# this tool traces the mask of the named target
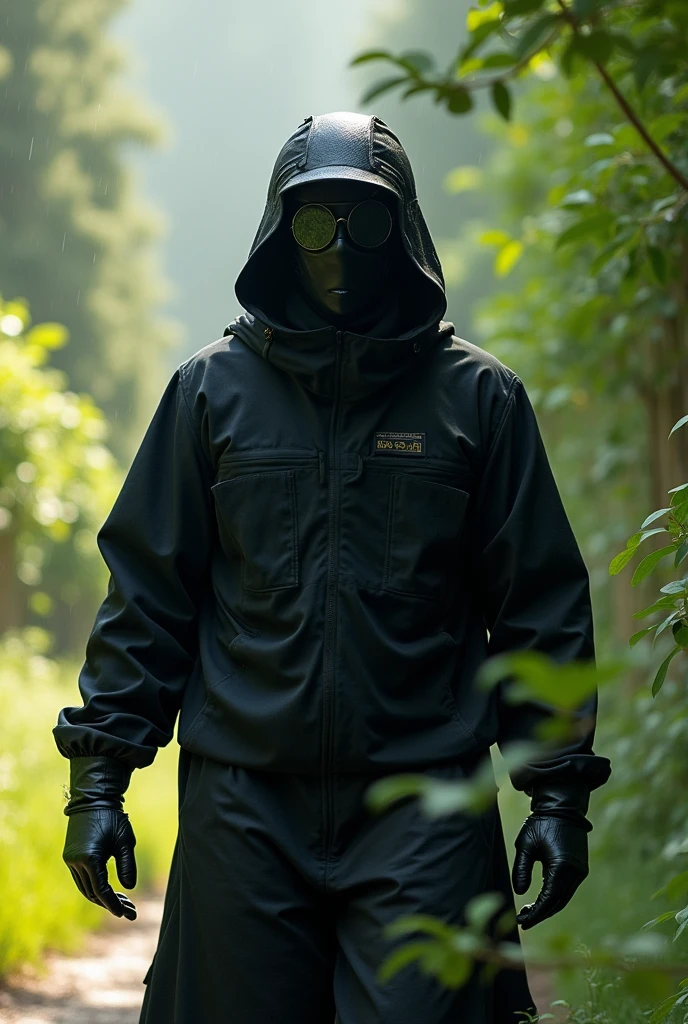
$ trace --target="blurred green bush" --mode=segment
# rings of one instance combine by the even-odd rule
[[[79,664],[49,658],[50,634],[38,627],[9,631],[0,639],[0,869],[0,977],[23,963],[39,964],[45,948],[75,953],[84,943],[87,933],[103,925],[109,913],[84,899],[77,890],[61,856],[67,820],[63,813],[69,776],[69,762],[60,755],[50,738],[60,707],[81,702],[76,683]],[[137,888],[130,892],[134,901],[144,891],[163,889],[176,835],[176,783],[177,743],[160,750],[153,765],[143,773],[135,771],[124,801],[137,837],[136,856],[139,872]],[[114,861],[110,861],[110,881],[115,889],[120,888],[114,873]]]

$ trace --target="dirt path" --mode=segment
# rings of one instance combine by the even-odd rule
[[[561,1007],[551,1007],[550,1003],[560,997],[555,992],[552,976],[549,971],[531,969],[527,972],[531,993],[541,1015],[548,1013],[554,1015],[551,1024],[564,1024],[568,1018],[567,1011]]]
[[[87,942],[87,953],[79,956],[65,956],[50,952],[45,958],[46,973],[41,976],[33,969],[25,969],[11,976],[4,984],[0,983],[0,1024],[137,1024],[144,992],[142,980],[152,959],[158,937],[163,899],[150,897],[136,900],[138,917],[133,928],[128,923],[109,917],[102,931],[91,935]],[[548,975],[532,972],[530,976],[531,989],[542,1013],[551,1012],[549,1003],[554,997]]]
[[[46,974],[40,977],[35,970],[25,969],[11,976],[0,988],[0,1023],[5,1024],[137,1024],[144,992],[142,980],[151,962],[156,945],[162,911],[162,898],[136,898],[138,917],[134,924],[108,916],[108,922],[102,931],[88,937],[85,953],[79,956],[65,956],[51,952],[45,956]]]

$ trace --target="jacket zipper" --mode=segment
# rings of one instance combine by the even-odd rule
[[[328,849],[331,826],[331,781],[329,777],[332,760],[334,659],[333,650],[336,599],[338,510],[339,506],[339,466],[337,439],[341,384],[341,355],[342,331],[336,331],[336,344],[335,393],[330,427],[329,450],[330,477],[329,500],[329,531],[328,576],[326,604],[323,676],[323,706],[322,763],[325,809],[324,820],[324,850]]]

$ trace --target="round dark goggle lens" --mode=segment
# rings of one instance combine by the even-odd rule
[[[388,208],[382,203],[375,200],[367,200],[357,205],[351,212],[348,219],[348,228],[353,241],[358,245],[369,248],[376,247],[384,243],[389,236],[392,226],[392,219]]]
[[[309,204],[301,207],[296,213],[292,222],[292,230],[296,240],[303,248],[315,250],[325,247],[334,237],[336,229],[336,223],[334,215],[325,206]]]
[[[392,217],[387,207],[382,203],[375,200],[367,200],[360,203],[350,212],[347,223],[350,236],[355,243],[366,248],[376,247],[384,243],[392,230]],[[335,235],[337,220],[327,207],[317,204],[306,204],[297,211],[292,221],[292,230],[295,238],[299,245],[308,250],[319,250],[329,245]]]

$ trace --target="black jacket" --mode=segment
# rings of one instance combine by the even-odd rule
[[[511,649],[537,648],[561,662],[594,656],[588,574],[563,509],[528,397],[519,378],[495,357],[455,335],[447,311],[441,267],[417,201],[411,168],[399,141],[380,118],[341,114],[305,119],[280,152],[271,178],[265,212],[235,290],[243,309],[222,336],[179,365],[170,380],[97,543],[112,574],[107,596],[98,612],[78,682],[85,706],[63,708],[53,734],[63,755],[107,754],[144,768],[170,740],[180,711],[178,740],[187,750],[235,765],[287,772],[387,772],[455,761],[465,754],[529,736],[533,725],[550,713],[547,706],[503,704],[501,690],[478,691],[472,679],[486,656]],[[293,277],[280,195],[291,184],[329,175],[378,180],[398,196],[399,226],[398,288],[379,322],[362,333],[334,329],[301,298]],[[592,753],[593,731],[543,763],[513,772],[514,786],[527,790],[538,774],[582,781],[593,789],[609,777],[609,761]],[[594,719],[596,699],[580,710]]]

